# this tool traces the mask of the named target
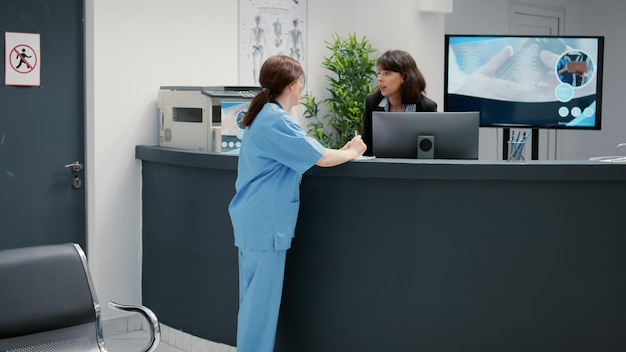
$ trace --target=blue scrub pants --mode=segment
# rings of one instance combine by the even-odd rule
[[[286,250],[275,251],[271,250],[248,250],[239,248],[239,306],[237,330],[237,352],[272,352],[274,348],[278,317],[282,293],[286,254]]]

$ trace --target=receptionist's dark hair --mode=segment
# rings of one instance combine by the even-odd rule
[[[412,103],[423,100],[425,92],[426,84],[424,77],[418,68],[414,59],[409,53],[401,50],[389,50],[382,54],[377,61],[377,68],[380,70],[386,70],[400,73],[404,81],[400,88],[402,103],[405,104]],[[378,87],[374,92],[380,94],[380,90]]]
[[[259,81],[262,91],[256,94],[251,102],[246,114],[241,120],[241,124],[245,126],[250,126],[265,104],[282,94],[283,90],[295,81],[304,76],[304,70],[298,61],[288,56],[282,55],[276,55],[268,58],[262,65],[260,70]]]

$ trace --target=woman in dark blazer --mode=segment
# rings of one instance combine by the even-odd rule
[[[362,136],[367,148],[365,155],[372,155],[372,111],[405,112],[423,111],[432,112],[437,111],[437,103],[425,96],[426,83],[413,58],[409,53],[399,50],[390,50],[382,54],[377,61],[378,79],[377,77],[378,86],[374,92],[366,96],[366,105],[364,115]]]

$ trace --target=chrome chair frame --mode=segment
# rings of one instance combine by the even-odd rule
[[[107,352],[104,339],[100,308],[88,266],[86,255],[78,244],[61,244],[4,250],[0,251],[0,352]],[[160,325],[156,316],[150,309],[141,305],[125,305],[109,301],[110,308],[141,315],[148,323],[149,342],[141,352],[154,352],[160,341]]]

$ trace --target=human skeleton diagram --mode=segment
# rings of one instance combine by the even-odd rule
[[[282,33],[282,25],[278,18],[277,18],[275,22],[273,24],[275,36],[274,42],[277,49],[278,48],[281,46],[282,42],[282,37],[281,39]]]
[[[294,27],[288,34],[287,43],[286,45],[289,50],[289,55],[293,58],[299,61],[304,57],[304,47],[303,42],[302,35],[301,31],[297,28],[298,24],[298,20],[297,18],[292,21]]]
[[[253,75],[255,84],[258,84],[258,70],[260,67],[264,60],[264,55],[266,44],[265,32],[260,26],[261,17],[257,15],[255,18],[256,26],[251,30],[250,35],[250,47],[252,55],[253,63]]]

